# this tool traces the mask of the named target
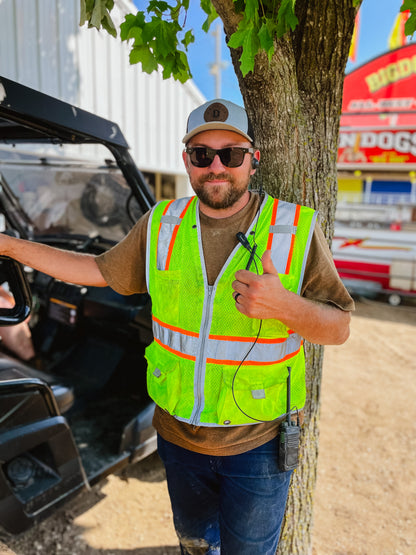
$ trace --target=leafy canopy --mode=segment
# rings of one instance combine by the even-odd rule
[[[110,15],[110,12],[114,6],[114,0],[81,0],[80,5],[80,26],[87,22],[89,28],[94,27],[98,29],[102,27],[113,36],[116,37],[117,33],[116,29]]]
[[[413,35],[416,30],[416,0],[404,0],[404,1],[400,9],[401,13],[407,10],[410,10],[410,16],[405,24],[405,34],[409,36],[409,35]]]
[[[189,45],[195,41],[194,31],[186,26],[190,0],[147,0],[147,7],[145,11],[138,11],[136,15],[128,14],[120,27],[120,36],[123,41],[130,41],[131,46],[130,57],[130,64],[141,63],[143,71],[150,73],[162,66],[164,79],[172,77],[183,83],[192,76],[189,67],[186,53]],[[234,49],[241,48],[240,65],[243,76],[254,70],[255,56],[260,51],[265,51],[270,61],[274,53],[274,41],[289,32],[294,31],[298,23],[295,11],[296,0],[233,0],[236,12],[241,18],[236,31],[231,35],[228,46]],[[81,0],[80,26],[87,22],[89,27],[103,28],[116,37],[117,33],[110,14],[114,4],[114,0]],[[404,0],[401,11],[410,10],[410,16],[405,25],[405,35],[412,35],[416,30],[416,0]],[[207,0],[200,0],[200,6],[207,16],[202,28],[207,33],[211,24],[218,16],[211,2]],[[362,0],[351,0],[351,6],[358,7]]]

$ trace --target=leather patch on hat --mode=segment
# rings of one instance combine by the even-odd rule
[[[222,104],[217,102],[210,105],[205,111],[204,115],[204,119],[206,122],[215,121],[225,122],[229,115],[228,109]]]

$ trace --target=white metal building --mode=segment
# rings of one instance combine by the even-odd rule
[[[192,82],[182,84],[172,79],[164,80],[158,72],[149,75],[141,71],[141,65],[130,66],[128,58],[128,48],[126,44],[102,31],[79,26],[80,0],[0,0],[0,75],[56,97],[116,122],[121,128],[129,143],[134,159],[153,187],[157,198],[180,196],[190,191],[181,157],[182,145],[181,140],[184,134],[187,116],[194,107],[204,102],[205,98]],[[117,27],[127,12],[135,13],[137,8],[128,0],[116,0],[112,15]]]

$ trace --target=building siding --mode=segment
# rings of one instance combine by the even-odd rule
[[[185,174],[181,157],[181,139],[185,132],[186,119],[189,112],[206,99],[192,82],[182,84],[171,79],[163,80],[160,73],[147,74],[141,71],[141,65],[129,66],[127,45],[109,35],[104,31],[98,32],[85,26],[79,28],[79,0],[3,0],[0,4],[0,75],[9,78],[114,121],[120,126],[131,148],[132,155],[140,169],[151,172],[166,173],[181,176]],[[128,0],[117,0],[112,15],[116,22],[121,21],[125,12],[137,10]]]

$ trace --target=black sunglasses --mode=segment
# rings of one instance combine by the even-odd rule
[[[211,165],[216,155],[218,155],[223,166],[231,168],[235,168],[241,166],[244,160],[245,153],[255,153],[255,148],[233,147],[229,147],[221,149],[215,149],[202,146],[200,147],[186,147],[185,152],[189,155],[192,165],[201,168],[205,168]]]

